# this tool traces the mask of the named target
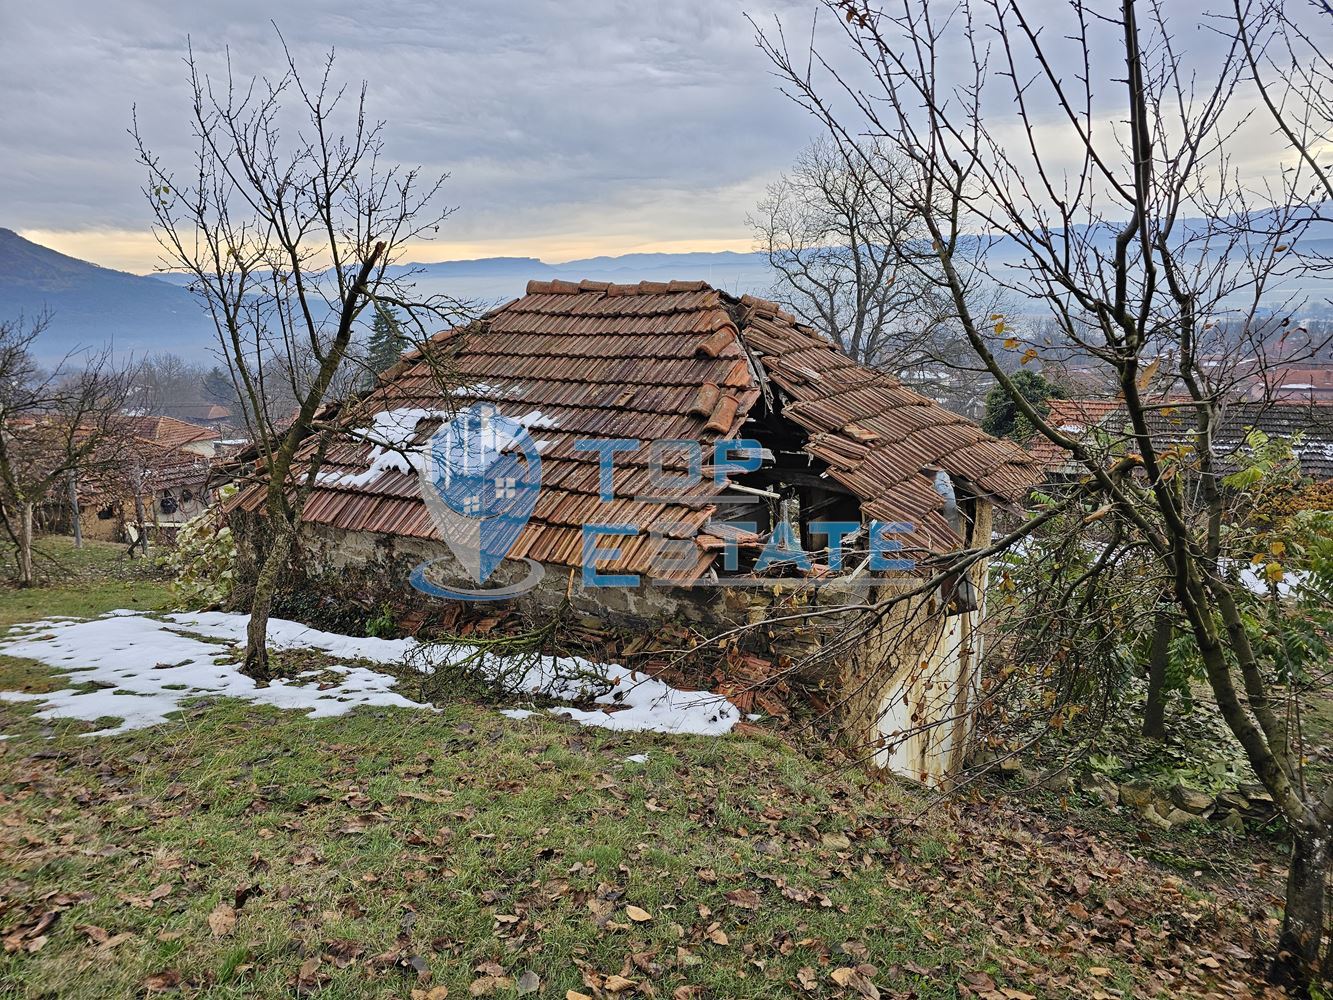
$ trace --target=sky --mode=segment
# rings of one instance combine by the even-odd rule
[[[458,208],[433,243],[412,249],[420,261],[527,255],[554,262],[597,255],[652,251],[751,250],[754,242],[745,217],[819,127],[782,94],[744,14],[767,26],[780,16],[792,38],[808,32],[815,0],[384,0],[369,6],[347,0],[180,2],[154,0],[0,0],[0,225],[74,256],[138,273],[153,270],[158,259],[129,130],[134,110],[150,147],[176,167],[190,163],[189,92],[184,58],[191,43],[202,68],[216,75],[229,55],[236,76],[276,75],[284,66],[271,18],[275,18],[302,68],[315,72],[330,47],[336,51],[335,77],[369,85],[369,114],[385,121],[388,158],[449,175],[443,201]],[[1267,124],[1257,115],[1234,148],[1238,167],[1255,177],[1278,166]],[[1170,0],[1181,44],[1215,51],[1218,39],[1183,0]],[[1018,150],[1027,145],[1003,96],[989,124]],[[1124,58],[1108,43],[1100,93],[1118,95]],[[1063,0],[1024,0],[1024,7],[1059,34]],[[1059,117],[1052,115],[1051,143],[1059,150]],[[1047,127],[1039,114],[1034,132],[1040,138]]]
[[[315,68],[333,46],[338,77],[368,83],[370,113],[386,121],[387,153],[393,159],[451,175],[443,199],[458,209],[435,243],[413,256],[435,260],[511,255],[558,261],[594,255],[659,250],[751,250],[746,218],[767,185],[814,133],[815,124],[780,94],[743,12],[765,19],[775,12],[809,19],[810,1],[648,0],[384,0],[372,5],[342,1],[168,3],[143,0],[0,0],[0,134],[0,225],[72,255],[138,273],[153,269],[156,256],[129,129],[133,108],[154,150],[184,165],[189,153],[187,38],[204,66],[217,70],[228,47],[237,74],[273,74],[282,66],[272,16],[302,65]]]

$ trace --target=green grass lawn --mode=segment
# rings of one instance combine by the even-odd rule
[[[43,580],[43,586],[25,589],[0,584],[0,628],[49,616],[89,617],[119,608],[157,610],[169,606],[170,590],[167,580],[150,564],[140,557],[127,558],[124,545],[88,540],[81,549],[74,548],[71,539],[61,536],[45,536],[35,544],[36,567]]]
[[[115,737],[84,738],[72,727],[13,726],[0,754],[0,997],[120,998],[167,992],[206,997],[396,997],[541,996],[988,998],[1199,995],[1251,982],[1246,951],[1266,925],[1115,846],[1013,806],[979,802],[921,815],[923,799],[887,780],[796,750],[774,734],[750,731],[714,739],[613,733],[540,716],[517,722],[482,704],[458,700],[437,712],[379,709],[321,720],[233,701],[196,702],[171,724]],[[124,578],[124,565],[86,552],[86,578],[27,593],[0,592],[2,620],[163,605],[168,595],[160,581]],[[2,666],[1,688],[47,676],[13,659]],[[6,708],[20,723],[28,705]]]

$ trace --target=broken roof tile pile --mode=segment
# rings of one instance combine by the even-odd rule
[[[695,564],[673,570],[668,579],[693,580],[709,569],[722,546],[710,524],[721,489],[705,471],[702,483],[653,500],[646,449],[616,455],[615,500],[600,500],[598,454],[574,449],[578,438],[693,439],[708,447],[715,440],[745,436],[746,421],[773,400],[781,415],[808,433],[807,452],[827,465],[826,474],[862,499],[868,517],[918,524],[903,546],[933,552],[949,551],[963,544],[941,514],[942,500],[932,486],[933,469],[944,469],[985,495],[1016,503],[1040,474],[1036,464],[1022,450],[984,435],[975,425],[880,373],[862,367],[771,303],[747,296],[738,300],[701,282],[644,282],[636,285],[531,281],[525,295],[468,326],[445,332],[386,372],[377,388],[358,405],[357,426],[366,426],[374,414],[398,413],[415,424],[403,447],[424,444],[446,415],[474,401],[489,401],[530,429],[541,455],[541,492],[533,515],[508,555],[574,567],[581,565],[585,523],[633,523],[640,535],[616,540],[622,556],[601,568],[607,571],[647,573],[660,544],[649,532],[696,540]],[[306,521],[344,529],[427,538],[439,537],[419,493],[417,474],[407,461],[373,464],[373,445],[353,434],[331,447],[304,514]],[[235,504],[250,511],[263,507],[260,486],[239,494]]]

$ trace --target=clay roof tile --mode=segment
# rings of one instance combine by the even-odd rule
[[[636,499],[654,492],[646,460],[618,459],[615,501],[600,502],[597,457],[573,448],[579,438],[708,439],[735,433],[772,384],[787,398],[781,415],[806,435],[804,448],[835,479],[862,499],[867,516],[913,521],[921,526],[912,546],[943,552],[960,544],[940,512],[941,501],[921,469],[941,467],[995,496],[1014,498],[1036,479],[1036,462],[1010,444],[987,438],[976,426],[879,372],[861,367],[771,302],[746,295],[737,301],[700,281],[612,283],[554,280],[529,282],[527,294],[471,325],[436,336],[433,344],[447,344],[458,385],[444,400],[434,370],[417,352],[405,356],[358,407],[362,414],[406,407],[451,412],[473,400],[489,400],[516,418],[528,413],[542,456],[542,497],[511,553],[577,566],[584,523],[623,520],[641,525],[644,536],[625,542],[618,572],[650,569],[649,532],[668,525],[689,525],[682,533],[701,546],[695,573],[703,573],[716,557],[710,541],[699,539],[720,486],[707,477],[680,500],[653,503]],[[370,446],[361,435],[330,448],[324,476],[311,495],[308,519],[335,527],[429,538],[436,534],[413,475],[390,469],[366,482]],[[247,510],[263,504],[252,486],[233,502]],[[440,422],[420,421],[412,445],[424,442]]]

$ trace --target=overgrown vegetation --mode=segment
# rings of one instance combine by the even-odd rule
[[[1318,247],[1333,179],[1317,155],[1333,132],[1333,66],[1315,32],[1327,27],[1327,10],[1316,3],[1235,4],[1213,14],[1215,47],[1185,41],[1196,25],[1166,5],[1125,1],[1094,12],[1079,3],[1055,11],[1020,2],[960,3],[944,14],[923,0],[885,6],[873,0],[822,0],[841,43],[762,26],[757,39],[794,101],[817,118],[846,161],[884,176],[863,150],[868,140],[886,145],[901,174],[880,188],[881,213],[908,211],[921,220],[932,256],[906,251],[951,303],[951,320],[965,333],[972,360],[987,371],[1015,408],[1079,475],[1060,502],[1083,537],[1071,541],[1094,554],[1088,567],[1056,581],[1043,600],[1044,621],[1031,623],[1057,669],[1078,674],[1085,642],[1106,647],[1121,627],[1101,581],[1137,564],[1163,649],[1169,627],[1189,635],[1219,711],[1289,828],[1293,845],[1281,936],[1272,957],[1272,980],[1307,996],[1329,969],[1324,889],[1333,865],[1333,786],[1307,769],[1301,723],[1309,696],[1265,655],[1265,623],[1251,616],[1250,589],[1233,568],[1249,507],[1224,480],[1234,471],[1224,432],[1238,402],[1275,389],[1278,367],[1323,357],[1328,337],[1294,323],[1307,306],[1292,281],[1318,278],[1328,263]],[[1020,363],[1071,363],[1084,382],[1112,389],[1122,416],[1109,430],[1124,449],[1109,449],[1043,414],[1016,383],[1006,353],[1027,340]],[[1279,143],[1266,156],[1294,164],[1257,190],[1230,168],[1247,153],[1244,127],[1257,106]],[[1024,317],[1042,316],[1040,330],[1018,331],[1020,318],[989,307],[997,294],[1023,304]],[[955,557],[955,573],[987,553]],[[1048,510],[1027,524],[1034,531],[1053,513]],[[1004,126],[995,117],[1000,106],[1013,110]],[[1126,127],[1106,129],[1108,115]]]
[[[234,537],[219,508],[214,507],[188,522],[177,531],[174,547],[162,558],[163,565],[172,576],[173,595],[182,608],[199,609],[220,606],[230,597],[236,581],[237,549]],[[235,491],[235,487],[229,485],[219,493],[216,503],[221,506]]]

